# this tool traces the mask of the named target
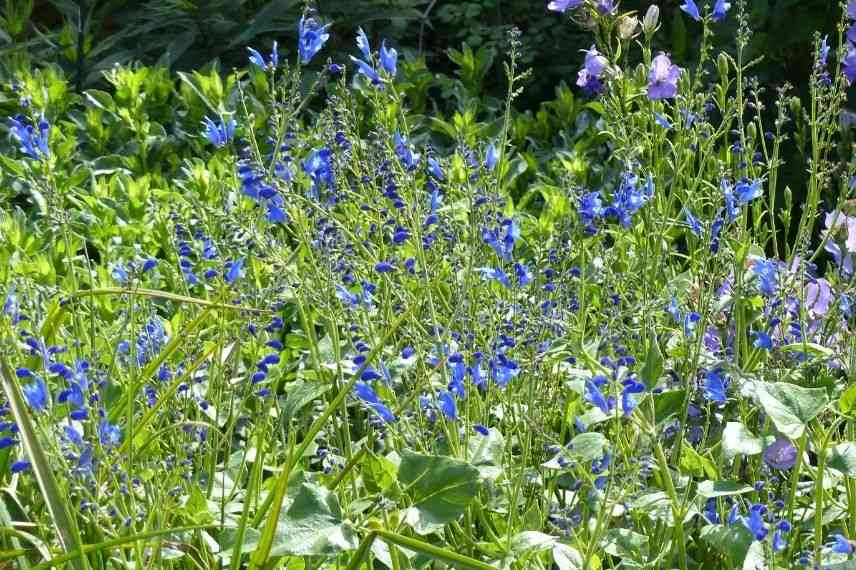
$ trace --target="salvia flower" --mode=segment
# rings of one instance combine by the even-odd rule
[[[708,371],[705,378],[703,389],[704,397],[708,400],[719,404],[723,404],[727,402],[727,396],[726,392],[727,388],[726,381],[721,368],[716,368]]]
[[[381,45],[380,52],[379,51],[381,66],[390,76],[395,77],[397,73],[397,68],[398,52],[393,48],[387,48],[386,44],[386,40],[384,40]]]
[[[211,118],[205,117],[202,122],[204,128],[203,133],[209,141],[212,144],[217,148],[221,148],[225,146],[234,139],[236,124],[234,119],[225,120],[221,119],[219,123],[215,123]]]
[[[361,52],[366,60],[371,59],[371,48],[369,40],[363,29],[360,27],[357,31],[356,43],[358,48]]]
[[[381,402],[375,391],[367,384],[363,382],[357,382],[354,387],[357,397],[361,400],[382,419],[384,423],[391,423],[395,421],[395,416],[389,408]]]
[[[836,553],[848,555],[854,553],[854,546],[853,542],[847,539],[842,534],[839,533],[832,535],[833,542],[831,546],[831,550]]]
[[[484,164],[487,171],[493,171],[498,163],[499,155],[498,151],[494,143],[492,142],[487,148],[486,155]]]
[[[314,56],[320,51],[329,38],[329,34],[327,31],[329,25],[322,25],[311,18],[302,17],[298,24],[299,41],[298,45],[300,58],[303,64],[309,63]]]
[[[45,411],[48,406],[48,394],[46,385],[44,381],[41,377],[36,376],[34,380],[21,386],[22,391],[26,402],[34,411],[39,412]]]
[[[377,71],[368,63],[351,55],[350,58],[357,67],[359,73],[368,79],[373,85],[377,85],[381,83],[381,78]]]
[[[458,420],[458,415],[456,403],[454,395],[449,391],[442,391],[438,397],[438,402],[440,410],[449,420]]]
[[[576,8],[582,4],[583,0],[551,0],[548,4],[547,9],[551,11],[562,13],[566,12],[567,10]]]
[[[778,278],[779,264],[774,260],[769,260],[761,258],[755,258],[752,268],[753,273],[757,276],[757,284],[759,292],[765,296],[770,297],[775,295],[778,287]]]
[[[50,126],[46,119],[43,116],[38,123],[38,130],[32,125],[28,121],[23,115],[18,115],[10,119],[10,129],[12,136],[19,145],[19,149],[25,156],[37,160],[50,157],[50,153],[48,145]]]
[[[743,523],[753,534],[756,540],[761,541],[765,539],[768,533],[768,529],[764,521],[764,515],[766,511],[766,507],[761,504],[754,504],[749,507],[748,516],[743,518]]]
[[[647,91],[649,99],[654,100],[673,99],[677,93],[677,83],[681,73],[681,68],[673,64],[668,56],[664,53],[661,53],[654,58],[648,77],[648,87]]]

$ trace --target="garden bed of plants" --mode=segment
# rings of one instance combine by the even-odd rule
[[[657,48],[660,8],[624,12],[613,0],[551,0],[547,7],[557,23],[591,35],[591,48],[572,57],[579,72],[536,109],[521,113],[515,104],[531,74],[517,30],[501,41],[505,98],[482,96],[490,57],[485,50],[451,50],[457,76],[434,76],[421,59],[404,58],[393,41],[354,30],[348,57],[330,55],[331,24],[308,8],[300,20],[295,58],[285,58],[276,42],[248,47],[246,65],[228,72],[212,64],[187,73],[138,64],[113,66],[96,88],[81,88],[57,66],[20,64],[0,95],[4,123],[0,173],[0,568],[353,569],[504,569],[515,570],[856,568],[856,347],[853,274],[856,249],[856,167],[845,120],[847,95],[856,67],[856,3],[842,5],[837,35],[815,37],[810,82],[802,98],[786,85],[761,85],[746,51],[753,34],[744,0],[683,0],[679,17],[698,32],[697,61],[682,67]],[[800,156],[801,198],[784,182],[787,157]],[[733,50],[713,50],[719,33],[730,33]]]

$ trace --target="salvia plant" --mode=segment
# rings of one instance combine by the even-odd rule
[[[415,88],[393,41],[373,41],[359,28],[348,61],[324,60],[330,25],[309,11],[300,19],[295,61],[280,56],[278,45],[249,47],[247,68],[226,76],[205,70],[171,79],[159,68],[117,67],[105,74],[113,92],[91,90],[76,99],[51,67],[23,74],[10,89],[9,153],[0,157],[6,199],[0,212],[0,483],[0,561],[14,568],[554,569],[649,568],[852,568],[856,561],[856,338],[854,334],[855,167],[840,118],[856,67],[856,4],[844,5],[837,37],[816,37],[808,100],[758,83],[744,52],[752,33],[744,0],[684,1],[681,15],[702,41],[697,62],[683,67],[654,47],[660,9],[628,14],[613,0],[553,0],[546,8],[591,32],[591,47],[580,55],[576,84],[587,99],[585,115],[555,103],[575,131],[541,163],[526,142],[529,123],[512,108],[530,71],[521,68],[521,33],[510,33],[504,67],[508,94],[494,122],[481,124],[464,109],[449,123],[410,110]],[[792,144],[805,156],[805,199],[798,204],[780,178]],[[727,20],[737,21],[733,52],[713,54],[710,40]],[[537,167],[528,187],[514,186],[521,172]]]

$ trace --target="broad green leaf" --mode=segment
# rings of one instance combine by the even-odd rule
[[[673,417],[681,412],[684,403],[685,393],[683,390],[672,390],[653,395],[655,410],[655,420],[658,425],[670,420]]]
[[[587,432],[575,436],[571,441],[568,447],[573,456],[581,461],[592,461],[601,459],[609,445],[607,438],[601,434],[596,432]]]
[[[718,472],[714,463],[708,458],[698,453],[690,444],[685,441],[683,445],[680,462],[680,467],[681,471],[697,478],[718,478]]]
[[[608,531],[606,537],[606,544],[603,549],[611,555],[622,558],[638,558],[647,555],[649,539],[648,536],[622,528],[613,528]]]
[[[853,416],[856,411],[856,383],[849,386],[842,394],[839,401],[839,407],[842,413]]]
[[[510,551],[517,555],[523,554],[527,552],[546,550],[556,544],[556,538],[541,532],[535,531],[525,531],[517,534],[512,537],[510,543]]]
[[[842,472],[845,475],[849,477],[856,477],[856,442],[846,442],[834,446],[829,452],[827,459],[827,466]]]
[[[483,479],[495,479],[501,475],[502,471],[502,459],[505,448],[505,441],[501,432],[495,428],[490,428],[488,435],[475,434],[470,437],[467,445],[469,462],[478,469]]]
[[[559,570],[582,570],[585,566],[582,555],[578,550],[570,546],[563,544],[557,544],[552,548],[553,559]],[[593,564],[590,564],[591,569],[597,567]]]
[[[736,495],[748,493],[754,491],[753,486],[743,485],[729,481],[716,481],[707,480],[698,484],[698,495],[704,498],[712,498],[724,496]]]
[[[286,425],[307,405],[325,393],[331,388],[330,384],[313,381],[296,380],[296,382],[288,386],[286,399],[282,409],[283,417],[283,421]]]
[[[343,551],[355,549],[358,544],[358,538],[353,528],[343,520],[337,496],[332,492],[318,485],[304,482],[300,486],[295,497],[289,502],[284,504],[271,547],[271,557],[290,555],[301,556],[334,555]]]
[[[728,422],[723,430],[722,439],[722,448],[725,459],[729,461],[738,455],[745,455],[750,456],[762,453],[764,448],[764,440],[753,435],[744,424],[737,422]]]
[[[427,534],[454,520],[462,514],[478,490],[479,476],[478,470],[470,464],[446,456],[430,456],[412,453],[404,453],[399,468],[398,478],[412,502],[406,516],[407,521],[418,534]]]
[[[820,413],[829,401],[826,390],[819,388],[807,388],[783,382],[775,383],[755,382],[754,386],[759,403],[781,433],[793,440],[800,439],[808,423]]]
[[[363,482],[367,490],[372,493],[384,493],[395,482],[397,469],[394,463],[385,457],[370,452],[361,463],[361,471]]]
[[[742,566],[754,538],[751,532],[742,525],[710,525],[702,528],[700,533],[701,539],[722,555],[728,560],[728,567],[735,568]]]

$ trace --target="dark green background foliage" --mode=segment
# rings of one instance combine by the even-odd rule
[[[215,61],[224,69],[245,65],[247,44],[268,48],[276,38],[286,55],[294,51],[297,21],[305,7],[305,0],[5,0],[0,40],[6,75],[28,55],[38,62],[58,62],[71,74],[79,74],[81,86],[90,87],[104,82],[100,72],[117,62],[158,63],[181,70],[197,69]],[[519,105],[529,108],[554,96],[554,87],[564,80],[572,84],[581,59],[579,50],[587,48],[591,37],[581,28],[546,10],[546,0],[317,0],[313,3],[323,20],[333,23],[333,34],[326,52],[337,62],[353,51],[353,32],[358,25],[364,27],[371,38],[387,37],[412,61],[423,55],[429,69],[450,74],[457,68],[448,51],[466,44],[491,67],[484,69],[481,87],[492,96],[502,95],[505,86],[500,62],[508,31],[513,25],[524,31],[524,63],[536,70]],[[803,84],[811,65],[811,47],[815,29],[833,33],[839,10],[834,0],[749,0],[754,35],[750,52],[765,59],[755,70],[762,82]],[[660,47],[684,62],[691,62],[700,26],[679,15],[679,0],[662,0],[661,4],[663,29]],[[718,28],[718,41],[726,47],[733,42],[735,21],[732,17]],[[647,0],[626,0],[621,7],[643,12],[651,2]]]

